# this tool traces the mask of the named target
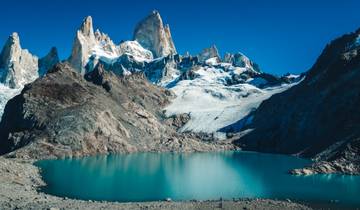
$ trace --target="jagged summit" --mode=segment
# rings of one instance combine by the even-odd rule
[[[88,15],[83,21],[75,36],[72,50],[71,55],[69,59],[69,63],[70,63],[74,69],[78,70],[80,73],[85,74],[85,66],[88,60],[88,53],[89,55],[91,49],[94,45],[95,43],[95,39],[92,22],[92,18]]]
[[[159,11],[153,10],[146,18],[139,22],[135,29],[134,34],[134,40],[138,41],[144,48],[149,50],[153,53],[154,57],[161,57],[166,56],[170,54],[176,54],[176,49],[172,39],[169,25],[164,25],[161,17]]]
[[[12,54],[17,51],[21,50],[20,41],[19,36],[17,32],[13,32],[8,38],[6,42],[0,55],[0,65],[5,65],[5,64],[8,60],[8,59],[11,55]]]
[[[250,70],[252,70],[256,72],[261,72],[261,71],[258,65],[250,60],[249,58],[242,53],[240,52],[238,52],[234,54],[228,53],[226,53],[223,60],[224,60],[224,62],[232,64],[232,65],[237,67],[246,68]]]
[[[219,53],[217,48],[216,45],[213,44],[211,47],[203,49],[201,53],[197,56],[199,56],[199,60],[200,62],[204,62],[209,59],[214,58],[219,62],[221,61]]]
[[[52,47],[49,52],[46,56],[40,59],[39,58],[38,64],[39,68],[38,73],[39,71],[39,76],[42,76],[46,74],[49,69],[50,69],[56,64],[60,61],[58,54],[57,48],[56,47]]]
[[[29,53],[28,50],[23,50],[21,47],[19,35],[14,31],[9,37],[0,55],[0,82],[7,86],[11,88],[19,88],[30,82],[34,81],[38,76],[38,58]]]
[[[87,16],[83,21],[76,34],[74,40],[72,51],[70,56],[68,60],[72,67],[77,70],[82,74],[92,70],[93,69],[85,69],[91,57],[92,62],[96,62],[90,66],[95,66],[98,60],[105,59],[109,60],[114,59],[119,56],[119,53],[116,46],[110,38],[109,36],[99,31],[98,29],[95,33],[93,27],[93,22],[91,16]]]
[[[94,37],[93,23],[92,18],[91,16],[87,16],[86,19],[85,17],[80,28],[81,33],[85,36],[90,37]]]

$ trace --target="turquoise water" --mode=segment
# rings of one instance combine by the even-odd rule
[[[239,198],[262,198],[291,199],[315,202],[327,202],[334,200],[341,204],[356,206],[360,206],[360,177],[356,176],[327,175],[299,176],[293,176],[286,173],[289,169],[301,167],[310,163],[310,161],[289,156],[244,152],[219,152],[217,153],[193,153],[189,154],[157,153],[139,153],[135,154],[98,156],[75,159],[47,160],[40,161],[35,164],[42,169],[42,175],[47,185],[43,190],[47,193],[56,195],[88,200],[127,201],[148,201],[163,200],[168,197],[174,200],[186,200],[197,199],[202,200],[222,198],[226,199]]]

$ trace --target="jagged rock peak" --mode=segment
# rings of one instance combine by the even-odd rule
[[[11,54],[13,54],[20,50],[21,50],[19,35],[15,32],[13,32],[8,38],[4,46],[0,56],[0,66],[5,65],[10,57],[11,57]]]
[[[138,41],[144,48],[150,50],[155,57],[162,57],[166,56],[170,54],[177,54],[176,49],[174,44],[172,38],[169,25],[164,25],[161,17],[158,11],[154,10],[144,19],[136,26],[134,33],[134,40]]]
[[[247,56],[240,52],[238,52],[234,54],[229,53],[225,53],[224,60],[224,62],[229,63],[237,67],[246,68],[254,71],[259,72],[261,71],[258,65],[249,59]]]
[[[85,17],[80,28],[81,33],[85,36],[93,38],[94,36],[93,23],[92,18],[91,16],[87,16],[86,19]]]
[[[92,71],[93,69],[100,60],[111,63],[115,59],[121,55],[118,48],[110,38],[107,34],[101,32],[97,29],[94,33],[92,18],[89,16],[85,18],[75,36],[71,55],[68,60],[68,61],[73,68],[82,74]]]
[[[0,55],[0,82],[7,86],[11,88],[20,88],[24,86],[24,85],[33,81],[38,77],[38,58],[29,53],[28,50],[23,50],[21,47],[19,35],[14,31],[9,37]]]
[[[201,53],[197,56],[199,56],[199,60],[200,62],[204,62],[209,59],[212,58],[217,58],[219,62],[221,60],[218,51],[217,47],[214,45],[211,46],[211,47],[203,49]]]
[[[42,76],[46,74],[48,70],[54,67],[60,60],[58,54],[57,48],[56,47],[52,47],[48,54],[44,57],[40,59],[39,60],[39,75]]]
[[[13,32],[9,37],[8,40],[9,44],[11,42],[13,44],[20,45],[20,40],[19,36],[17,32]]]
[[[50,50],[50,52],[45,56],[48,57],[57,57],[58,59],[58,51],[56,47],[52,47]]]

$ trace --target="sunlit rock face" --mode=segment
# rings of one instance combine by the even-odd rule
[[[108,35],[103,33],[98,30],[94,33],[92,18],[88,15],[83,21],[75,36],[72,50],[71,55],[68,60],[71,66],[82,74],[92,70],[93,69],[87,69],[85,68],[89,61],[89,59],[92,55],[96,56],[96,60],[101,60],[101,59],[109,61],[118,57],[119,56],[119,52],[117,47],[109,37]]]
[[[78,30],[74,39],[74,41],[71,55],[69,59],[69,63],[77,70],[78,70],[82,73],[85,73],[85,68],[84,68],[88,59],[88,55],[91,48],[95,43],[95,38],[92,23],[92,18],[90,17],[86,17],[88,18],[85,18],[79,30]]]
[[[7,86],[11,88],[19,88],[30,82],[34,81],[38,76],[38,57],[34,56],[27,50],[21,49],[20,41],[19,37],[17,33],[13,33],[8,39],[0,55],[0,82]]]
[[[164,25],[162,19],[158,11],[154,11],[140,22],[135,29],[134,34],[134,39],[142,45],[146,49],[150,50],[155,58],[160,57],[166,56],[170,54],[176,54],[176,49],[172,39],[170,30],[169,25]]]

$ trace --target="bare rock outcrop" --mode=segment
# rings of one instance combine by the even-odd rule
[[[164,25],[161,17],[158,11],[154,11],[140,22],[136,27],[134,33],[134,40],[138,42],[146,49],[150,50],[155,58],[160,57],[167,56],[171,54],[176,54],[176,50],[171,34],[170,30],[169,25]]]
[[[7,86],[11,88],[20,88],[26,84],[31,82],[38,78],[38,57],[34,56],[27,50],[21,48],[20,41],[19,37],[17,33],[13,33],[8,39],[0,55],[0,82]]]
[[[103,33],[98,30],[94,33],[93,25],[93,21],[91,16],[87,16],[83,21],[80,27],[77,31],[74,40],[71,54],[68,61],[73,68],[83,75],[88,72],[93,70],[85,68],[88,66],[95,67],[98,61],[99,60],[104,59],[107,61],[108,59],[115,58],[119,56],[119,51],[117,46],[113,42],[108,35]],[[91,65],[88,65],[91,56],[93,56],[92,61],[95,64]]]
[[[216,58],[220,63],[221,59],[217,48],[215,45],[212,45],[211,47],[203,49],[201,53],[198,56],[199,61],[202,63],[203,63],[207,60],[211,58]]]
[[[39,59],[38,63],[39,67],[38,73],[39,71],[39,76],[42,76],[46,74],[48,70],[53,68],[60,60],[58,54],[57,48],[56,47],[52,47],[49,53],[44,57],[40,59]]]
[[[92,18],[89,16],[84,19],[84,20],[81,26],[77,32],[76,31],[76,36],[75,36],[72,50],[71,55],[68,60],[72,67],[80,72],[80,73],[85,74],[85,65],[87,64],[89,55],[96,42],[93,27]]]

